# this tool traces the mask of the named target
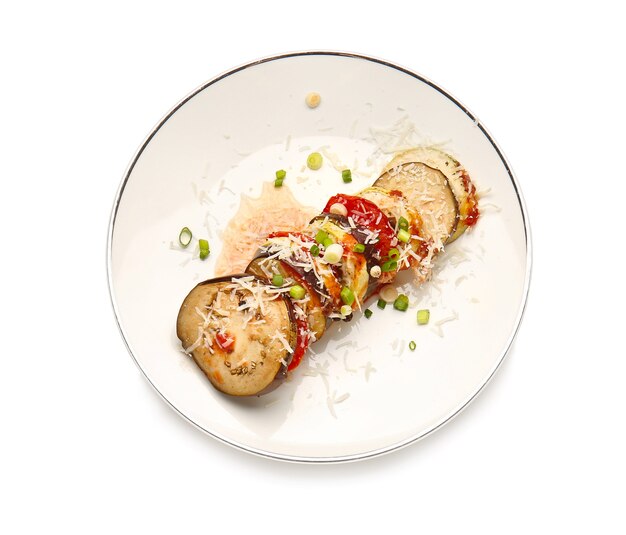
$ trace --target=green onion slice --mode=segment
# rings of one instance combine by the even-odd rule
[[[393,261],[395,261],[399,260],[400,256],[400,253],[398,249],[396,248],[391,248],[388,254],[388,258]]]
[[[192,239],[192,233],[188,227],[183,227],[179,234],[179,242],[181,246],[181,247],[186,248],[190,243]]]
[[[388,272],[395,271],[397,268],[397,261],[393,260],[389,260],[389,261],[384,262],[381,267],[381,271],[384,272]]]
[[[277,170],[275,174],[276,175],[276,179],[283,180],[286,176],[286,171],[281,169],[282,170]]]
[[[416,343],[414,341],[410,341],[409,344],[409,348],[412,352],[413,351],[416,349]]]
[[[406,311],[408,308],[409,304],[409,300],[407,296],[403,294],[400,294],[396,299],[393,304],[394,308],[397,310],[402,311]]]
[[[312,152],[307,158],[307,166],[312,170],[317,170],[321,168],[323,161],[322,155],[318,152]]]
[[[404,229],[400,229],[397,235],[398,239],[399,240],[407,244],[410,240],[411,235],[410,234],[407,230]]]
[[[210,252],[209,242],[208,241],[204,239],[200,239],[199,241],[200,259],[204,260],[205,259],[209,256]]]
[[[284,279],[282,275],[278,274],[274,274],[272,278],[272,284],[275,286],[279,287],[283,285],[284,283]]]
[[[318,256],[319,256],[320,250],[318,245],[315,244],[311,246],[310,250],[310,254],[315,257]]]
[[[377,307],[381,309],[384,309],[386,306],[387,305],[386,301],[381,298],[382,299],[378,299],[377,303]]]
[[[328,247],[328,246],[333,244],[335,242],[328,236],[323,240],[322,245],[323,243],[324,247]]]
[[[342,170],[342,178],[344,183],[350,183],[352,180],[351,170],[349,169],[346,169]]]
[[[365,245],[360,243],[358,243],[354,245],[353,250],[354,252],[359,253],[363,253],[365,250]]]
[[[344,286],[341,291],[340,295],[342,300],[344,304],[349,305],[351,306],[354,302],[355,300],[355,296],[353,292],[349,287],[345,286]]]
[[[289,293],[292,298],[297,300],[301,299],[305,296],[306,292],[304,288],[299,285],[295,285],[290,288]]]
[[[398,225],[400,229],[407,230],[408,230],[409,224],[408,220],[405,218],[401,216],[398,221]]]
[[[373,315],[373,313],[370,309],[366,309],[364,312],[364,316],[368,319]]]
[[[274,186],[277,187],[282,187],[284,178],[276,178],[274,182]]]
[[[319,244],[323,244],[324,240],[328,238],[328,234],[324,231],[319,229],[315,237],[315,241]]]
[[[430,316],[430,311],[427,309],[421,309],[423,310],[418,310],[417,315],[417,323],[420,325],[424,325],[428,324]]]

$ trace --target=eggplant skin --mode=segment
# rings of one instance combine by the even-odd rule
[[[247,299],[254,302],[250,291],[233,283],[232,280],[242,277],[253,278],[249,275],[224,277],[205,281],[193,288],[183,301],[177,319],[177,335],[186,353],[190,354],[215,388],[224,393],[235,396],[247,396],[260,394],[277,379],[283,378],[297,339],[295,321],[290,303],[283,297],[263,301],[263,314],[260,309],[253,309],[249,312],[237,309]],[[292,350],[290,352],[277,336],[279,332]],[[255,287],[258,283],[264,288],[270,288],[264,283],[254,278]],[[246,313],[254,315],[247,323]]]

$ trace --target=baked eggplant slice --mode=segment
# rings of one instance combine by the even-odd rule
[[[185,352],[191,355],[213,385],[222,392],[236,396],[247,396],[262,393],[275,379],[284,377],[297,343],[297,330],[290,301],[281,293],[257,277],[246,274],[213,279],[198,284],[184,299],[177,318],[177,333]]]
[[[325,331],[327,323],[327,319],[323,312],[323,307],[318,294],[315,290],[316,279],[312,272],[305,272],[301,266],[296,267],[289,264],[289,260],[279,260],[275,258],[268,258],[269,253],[265,252],[259,252],[246,268],[246,272],[266,280],[269,285],[274,274],[280,274],[286,282],[295,278],[295,282],[303,286],[307,289],[307,300],[299,305],[306,316],[310,331],[313,333],[315,340],[319,340],[323,335]]]
[[[418,147],[398,155],[394,160],[396,166],[405,163],[418,162],[440,171],[445,176],[457,202],[459,217],[456,229],[449,239],[448,243],[454,241],[469,227],[475,224],[479,217],[478,203],[475,187],[466,171],[458,161],[450,155],[436,148],[430,147]]]
[[[423,163],[411,161],[408,156],[400,156],[392,160],[374,184],[375,187],[400,191],[419,214],[422,220],[425,237],[432,240],[436,250],[440,250],[455,232],[459,216],[457,202],[445,175],[440,171]]]

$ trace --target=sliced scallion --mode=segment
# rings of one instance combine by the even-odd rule
[[[333,244],[334,244],[334,241],[328,236],[323,240],[322,245],[323,243],[324,247],[328,247]]]
[[[322,155],[318,152],[312,152],[307,158],[307,166],[312,170],[317,170],[321,168],[323,161]]]
[[[382,272],[389,272],[393,271],[397,269],[397,261],[395,260],[388,260],[382,264],[381,269]]]
[[[188,227],[183,227],[179,234],[179,243],[181,247],[186,248],[190,243],[192,239],[192,233]]]
[[[406,311],[408,308],[409,304],[409,300],[407,296],[403,294],[400,294],[396,299],[393,304],[394,308],[397,310],[402,311]]]
[[[324,240],[328,238],[328,234],[324,231],[322,230],[318,230],[317,234],[316,232],[315,241],[319,244],[323,244]]]
[[[365,245],[360,243],[354,244],[353,251],[359,253],[363,253],[365,250]]]
[[[417,323],[420,325],[424,325],[428,324],[430,316],[430,311],[427,309],[417,310]]]
[[[400,229],[397,235],[398,240],[399,240],[407,244],[410,240],[411,235],[410,234],[407,229]]]
[[[311,255],[316,257],[319,256],[320,252],[319,246],[317,244],[313,244],[310,249],[310,253]]]
[[[275,174],[276,175],[276,179],[280,179],[281,180],[285,178],[286,176],[286,171],[281,169],[282,170],[277,170]]]
[[[364,312],[364,316],[368,319],[373,315],[373,313],[370,309],[366,309]]]
[[[301,286],[299,285],[295,285],[290,288],[289,293],[292,298],[298,300],[304,298],[304,297],[306,293],[305,289]]]
[[[209,256],[210,252],[209,242],[208,241],[204,239],[200,239],[199,242],[199,251],[200,251],[199,255],[200,259],[204,260],[205,259]]]
[[[382,299],[378,299],[377,303],[377,307],[381,309],[383,309],[386,307],[387,303],[384,299],[380,298]]]
[[[349,287],[345,286],[341,289],[340,295],[342,300],[344,304],[349,305],[351,306],[354,302],[355,300],[355,296],[353,292]]]
[[[414,341],[410,341],[409,344],[409,348],[412,352],[413,351],[416,349],[416,343]]]
[[[351,171],[350,169],[345,169],[343,170],[342,171],[342,179],[344,183],[348,183],[352,182],[352,178]]]
[[[274,182],[274,186],[277,187],[282,187],[284,178],[276,178]]]
[[[284,283],[284,279],[282,275],[278,274],[274,274],[272,278],[272,284],[275,286],[279,287],[283,285]]]
[[[388,257],[389,259],[393,261],[398,261],[400,257],[400,253],[398,249],[396,248],[392,248],[389,250]]]
[[[407,230],[408,230],[409,224],[408,220],[405,218],[401,216],[398,221],[398,225],[400,229]]]
[[[351,306],[347,305],[343,305],[340,310],[340,312],[344,317],[348,316],[352,314],[352,310]]]

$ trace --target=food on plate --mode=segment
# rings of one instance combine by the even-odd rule
[[[178,314],[177,333],[186,353],[190,354],[215,387],[226,394],[241,396],[262,394],[300,364],[309,345],[322,338],[330,321],[349,321],[368,298],[380,291],[377,307],[383,309],[389,301],[397,311],[407,312],[409,299],[389,285],[400,271],[412,269],[419,284],[427,280],[436,257],[445,246],[477,222],[479,214],[475,188],[466,172],[455,159],[436,149],[420,147],[396,156],[385,168],[376,182],[356,195],[338,194],[331,197],[319,214],[297,229],[265,226],[261,243],[250,241],[238,253],[248,254],[245,273],[206,281],[196,286],[185,299]],[[249,217],[225,238],[241,238],[255,217]],[[428,323],[428,311],[418,311],[418,324]],[[341,174],[345,183],[351,181],[351,174]],[[373,312],[367,308],[365,315],[369,319]]]

